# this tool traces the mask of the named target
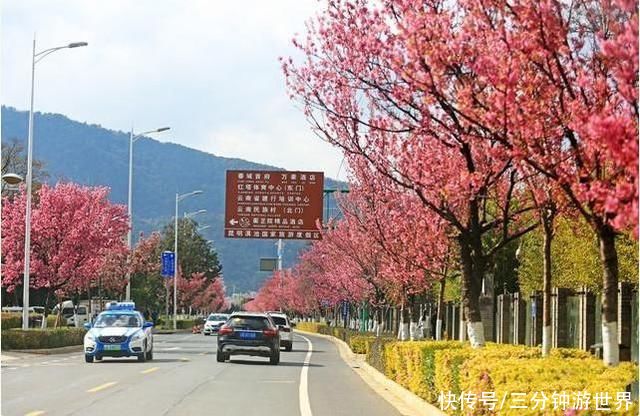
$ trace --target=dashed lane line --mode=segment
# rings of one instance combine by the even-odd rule
[[[148,374],[158,370],[160,368],[158,367],[151,367],[153,368],[149,368],[140,372],[142,374]]]
[[[114,381],[112,382],[105,383],[103,384],[98,386],[91,389],[87,390],[87,393],[94,393],[108,388],[113,386],[117,384],[118,383]]]
[[[40,416],[45,414],[45,411],[41,410],[36,410],[25,414],[24,416]]]

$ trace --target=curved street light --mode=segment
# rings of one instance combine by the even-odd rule
[[[12,173],[9,173],[2,175],[2,180],[9,185],[17,185],[25,180],[24,179],[24,178],[18,174]]]
[[[133,164],[133,143],[141,137],[151,134],[158,133],[165,131],[170,130],[170,127],[163,127],[143,132],[138,134],[134,134],[133,127],[131,128],[129,140],[129,171],[128,194],[128,201],[129,229],[127,237],[127,244],[130,251],[132,247],[132,233],[133,229],[132,210],[132,186]],[[127,301],[130,301],[131,289],[131,275],[129,270],[126,275],[127,284],[125,297]]]
[[[32,173],[33,124],[34,112],[34,91],[35,65],[47,56],[59,50],[88,46],[88,42],[75,42],[65,45],[47,49],[36,53],[36,38],[34,34],[32,57],[31,86],[30,106],[28,126],[27,163],[26,188],[25,240],[24,247],[24,262],[23,285],[23,300],[22,323],[22,329],[28,329],[29,289],[30,275],[30,241],[31,227]]]
[[[184,218],[188,218],[189,219],[197,215],[206,213],[207,211],[206,209],[202,209],[197,211],[189,213],[184,213]]]
[[[178,212],[179,202],[189,197],[199,195],[204,192],[201,190],[197,190],[187,193],[181,194],[176,193],[175,201],[174,234],[174,291],[173,314],[173,327],[175,331],[177,328],[177,293],[178,261],[178,218],[179,214]],[[196,213],[202,212],[207,210],[201,210]]]

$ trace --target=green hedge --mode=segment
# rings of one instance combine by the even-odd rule
[[[185,320],[179,319],[176,323],[176,329],[192,329],[196,325],[202,325],[204,321],[200,319],[190,320],[192,319]],[[173,330],[173,320],[171,319],[165,321],[161,319],[158,319],[154,327],[159,330]]]
[[[4,312],[0,314],[0,319],[1,325],[3,330],[15,328],[21,328],[22,324],[22,315],[19,313],[12,313]]]
[[[195,325],[195,321],[193,320],[177,320],[176,325],[177,329],[193,329],[191,328]]]
[[[2,349],[40,349],[53,348],[76,345],[82,345],[85,332],[83,328],[49,328],[45,329],[31,329],[27,330],[15,329],[3,330],[1,334],[2,338]]]
[[[9,313],[5,312],[0,315],[0,323],[3,330],[18,328],[22,328],[22,315],[19,313]],[[33,328],[41,326],[41,320],[43,315],[30,313],[29,318],[29,327]],[[56,319],[56,315],[49,315],[47,318],[47,327],[53,327],[55,323]]]

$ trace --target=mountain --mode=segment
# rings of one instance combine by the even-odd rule
[[[207,213],[196,217],[199,223],[212,226],[202,232],[204,236],[212,241],[222,260],[224,278],[228,292],[256,290],[269,274],[258,271],[260,257],[276,257],[275,241],[269,240],[224,239],[223,232],[226,170],[282,170],[271,166],[238,159],[220,157],[173,143],[164,143],[144,137],[136,141],[134,152],[133,197],[134,244],[140,232],[146,234],[159,229],[172,220],[175,209],[175,194],[200,189],[204,191],[202,195],[186,199],[180,203],[180,213],[206,209]],[[126,205],[128,188],[128,133],[106,129],[98,125],[77,122],[59,114],[35,113],[33,157],[42,161],[52,183],[62,180],[89,185],[103,185],[111,188],[110,200]],[[1,112],[1,137],[3,141],[15,139],[26,144],[28,113],[3,106]],[[304,242],[285,241],[284,267],[293,263]],[[325,188],[346,187],[342,184],[325,177]]]

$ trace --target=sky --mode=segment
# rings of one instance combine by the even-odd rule
[[[305,24],[323,5],[316,0],[266,0],[236,1],[212,0],[122,0],[98,1],[72,0],[3,0],[1,8],[1,95],[3,104],[27,111],[29,104],[31,55],[34,32],[37,40],[37,51],[78,41],[88,41],[89,47],[60,50],[36,64],[35,110],[62,114],[74,120],[102,126],[114,130],[141,132],[171,125],[171,131],[152,136],[158,140],[177,143],[220,156],[240,158],[292,170],[320,170],[330,177],[345,180],[346,174],[341,153],[314,135],[299,106],[288,98],[278,57],[301,57],[290,42],[295,34],[305,34]]]

